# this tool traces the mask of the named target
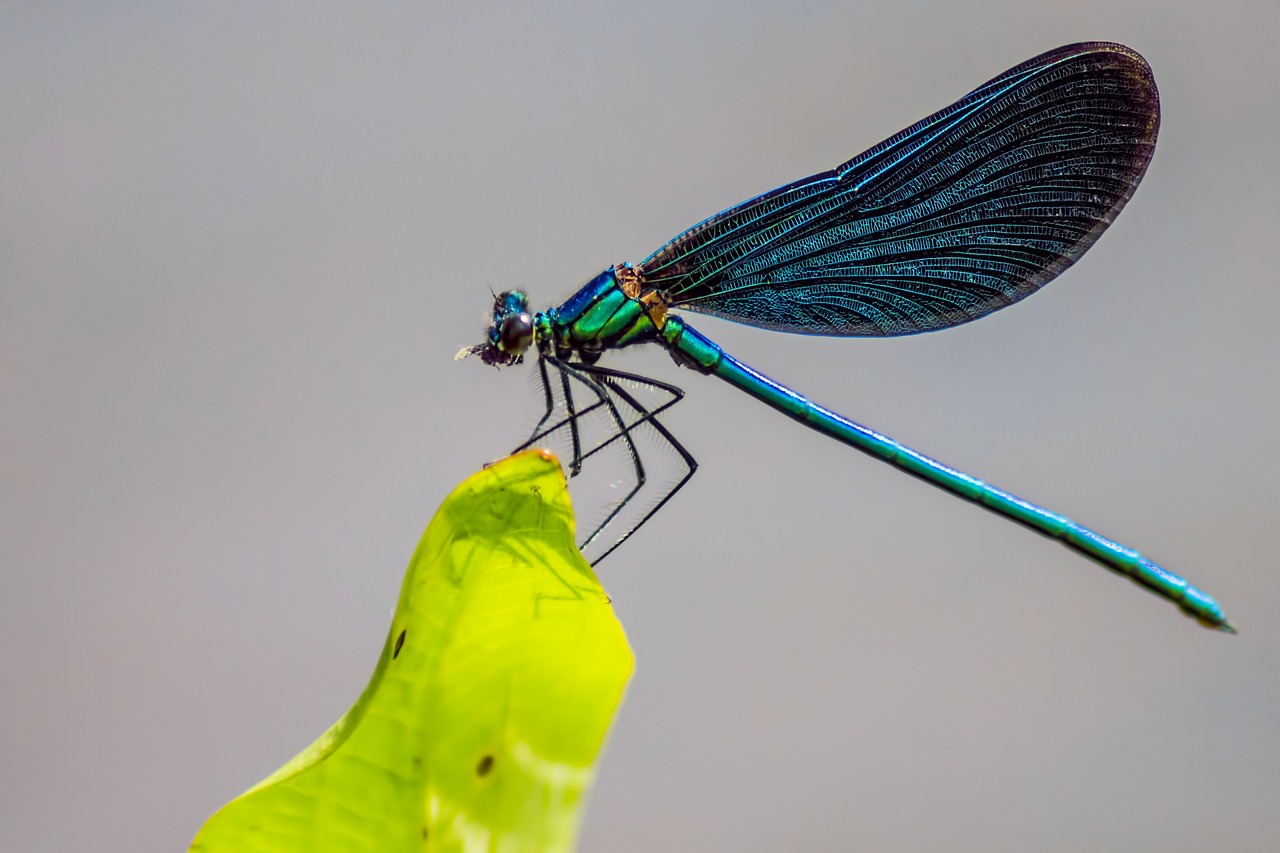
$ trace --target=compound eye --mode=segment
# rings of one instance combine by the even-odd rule
[[[531,345],[533,338],[533,320],[528,312],[508,315],[501,323],[499,338],[499,347],[503,352],[511,354],[521,354]]]

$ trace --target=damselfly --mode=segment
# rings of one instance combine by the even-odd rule
[[[682,366],[719,377],[803,424],[1060,542],[1164,597],[1207,626],[1233,631],[1215,600],[1137,553],[1067,519],[961,473],[810,401],[748,367],[688,325],[672,308],[704,313],[771,330],[829,336],[897,336],[932,331],[967,323],[1023,299],[1067,269],[1102,234],[1134,192],[1153,154],[1159,121],[1158,93],[1148,65],[1136,52],[1115,43],[1083,43],[1053,50],[1011,69],[947,107],[837,167],[773,190],[717,214],[676,237],[637,265],[619,264],[603,271],[559,307],[531,315],[525,292],[511,289],[496,296],[486,341],[461,351],[496,366],[517,364],[533,346],[548,408],[525,447],[564,427],[572,433],[572,476],[598,447],[582,451],[577,418],[589,411],[605,411],[614,425],[612,441],[624,442],[634,468],[635,486],[583,543],[594,542],[645,482],[645,469],[632,435],[637,424],[649,424],[688,467],[682,478],[604,553],[608,554],[652,516],[694,474],[697,462],[656,417],[684,396],[674,385],[600,366],[604,352],[640,344],[663,346]],[[648,407],[627,389],[638,384],[666,394],[665,403]],[[556,422],[551,369],[556,370],[568,417]],[[595,398],[587,407],[574,408],[571,379]]]

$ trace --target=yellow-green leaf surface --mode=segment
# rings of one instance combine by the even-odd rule
[[[604,591],[575,546],[572,508],[558,461],[548,453],[532,450],[501,461],[466,480],[445,501],[422,538],[405,577],[388,638],[368,686],[348,713],[304,752],[209,819],[191,845],[202,853],[273,851],[551,851],[572,849],[597,756],[634,665],[631,653]]]

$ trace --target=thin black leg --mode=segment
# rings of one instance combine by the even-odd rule
[[[569,379],[568,364],[553,358],[544,358],[539,361],[549,361],[560,369],[560,375],[566,406],[567,418],[571,436],[572,456],[569,477],[577,476],[580,472],[582,463],[581,442],[578,426],[578,416],[575,410]],[[598,391],[602,402],[607,402],[607,395],[602,389]],[[613,415],[617,414],[615,408]]]
[[[532,443],[538,437],[540,431],[554,411],[555,405],[545,361],[539,356],[538,361],[538,369],[544,393],[545,403],[545,412],[534,429],[528,443]],[[524,449],[523,445],[520,449]]]
[[[646,476],[643,464],[630,432],[630,428],[623,420],[607,389],[591,375],[599,369],[580,364],[569,364],[553,357],[546,357],[549,363],[560,370],[567,387],[569,377],[576,379],[596,394],[600,402],[608,411],[618,433],[600,446],[606,445],[619,438],[623,440],[634,469],[636,484],[626,496],[615,506],[592,534],[581,544],[580,549],[590,544],[601,531],[610,524],[646,483]],[[570,425],[575,425],[577,415],[570,411]],[[576,450],[579,471],[583,457]]]
[[[526,449],[547,436],[553,434],[567,425],[571,426],[571,431],[575,428],[577,419],[586,415],[595,410],[602,408],[602,404],[598,401],[583,409],[576,411],[572,416],[564,418],[556,422],[552,426],[543,428],[555,410],[555,402],[546,365],[546,359],[540,357],[538,361],[539,374],[543,386],[546,408],[543,415],[527,440],[511,452],[516,453]]]
[[[640,419],[625,428],[627,433],[646,421],[653,426],[655,430],[681,458],[686,466],[686,472],[644,515],[591,564],[596,566],[646,523],[691,479],[698,466],[696,459],[655,416],[673,406],[683,398],[684,392],[679,387],[646,377],[601,367],[580,365],[578,369],[599,378],[610,391],[618,396],[641,415]],[[627,381],[658,388],[671,394],[671,399],[651,410],[642,405],[620,382]],[[605,527],[639,489],[643,483],[639,483],[617,510],[588,537],[581,547],[584,548],[597,538]],[[591,450],[584,456],[584,460],[623,435],[619,433]]]
[[[686,472],[646,513],[591,564],[597,565],[653,517],[692,477],[698,466],[696,459],[656,417],[683,399],[684,391],[677,386],[644,376],[592,365],[566,363],[553,358],[539,358],[539,367],[547,408],[528,440],[512,452],[519,452],[568,425],[573,433],[577,468],[571,468],[570,477],[580,473],[582,463],[616,441],[624,441],[636,472],[636,484],[579,547],[584,549],[597,539],[648,481],[631,433],[640,424],[651,423],[658,435],[677,453],[686,466]],[[582,454],[576,426],[578,419],[600,408],[607,408],[617,428],[611,437]],[[545,364],[549,361],[560,370],[569,415],[546,428],[555,405]],[[622,382],[630,382],[662,390],[671,398],[650,410],[628,391]],[[599,400],[584,408],[578,410],[572,405],[569,377],[577,379],[593,391]],[[635,422],[626,425],[609,394],[617,395],[640,416]]]

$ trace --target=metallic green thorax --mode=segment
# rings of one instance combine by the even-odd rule
[[[603,272],[586,285],[560,307],[537,315],[534,320],[536,341],[540,352],[553,352],[564,358],[575,352],[587,363],[594,363],[605,350],[658,341],[666,307],[657,302],[647,302],[638,296],[627,295],[618,276],[618,270],[627,268],[613,268]]]

